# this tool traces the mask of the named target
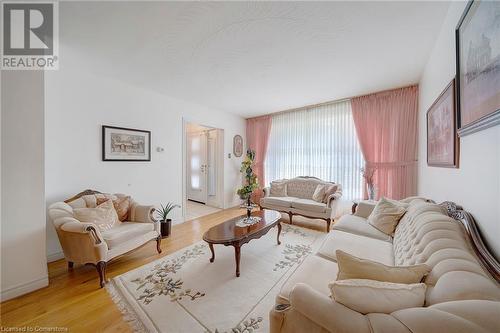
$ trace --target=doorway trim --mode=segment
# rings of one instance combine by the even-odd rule
[[[218,199],[216,208],[225,209],[224,176],[224,156],[225,152],[224,147],[224,129],[208,125],[195,119],[183,116],[182,119],[182,215],[184,220],[187,215],[186,207],[187,205],[187,127],[188,123],[191,123],[217,130],[218,131],[217,140],[217,178],[217,189]]]

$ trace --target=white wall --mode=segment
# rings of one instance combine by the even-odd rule
[[[182,135],[183,117],[204,125],[224,129],[225,144],[224,175],[224,204],[226,208],[237,205],[238,201],[235,190],[241,181],[239,171],[240,157],[228,159],[227,154],[232,151],[232,139],[234,135],[245,133],[245,120],[240,117],[179,100],[108,78],[92,75],[67,67],[61,62],[60,70],[46,73],[46,195],[47,205],[67,198],[82,190],[89,188],[105,192],[129,194],[140,203],[149,204],[158,204],[170,201],[183,205],[182,190]],[[101,125],[108,125],[149,130],[152,132],[152,162],[101,162]],[[61,249],[56,235],[50,221],[48,221],[47,254],[50,260],[60,258]],[[182,210],[178,209],[173,214],[174,222],[181,219]],[[164,152],[156,153],[157,146],[164,147]],[[78,59],[71,59],[71,63],[75,63]],[[66,57],[72,55],[66,52]]]
[[[460,165],[459,169],[428,167],[426,161],[426,112],[430,106],[455,75],[455,43],[454,30],[465,7],[466,2],[452,2],[448,14],[420,81],[419,120],[419,172],[418,191],[420,195],[432,198],[437,201],[451,200],[459,204],[472,213],[479,224],[489,246],[499,260],[500,258],[500,126],[493,127],[460,139]]]
[[[1,117],[1,207],[1,300],[5,300],[48,285],[46,258],[46,233],[44,187],[44,76],[42,71],[3,71],[1,75]]]

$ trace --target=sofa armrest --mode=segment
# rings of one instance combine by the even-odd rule
[[[330,195],[327,199],[327,207],[331,208],[335,205],[336,201],[340,200],[340,199],[342,196],[342,192],[340,191],[338,191]]]
[[[327,208],[330,208],[331,210],[330,216],[333,221],[337,216],[337,211],[342,195],[342,189],[340,185],[339,185],[335,193],[331,194],[327,199],[326,202]]]
[[[264,196],[262,197],[266,197],[270,196],[270,187],[265,187],[262,189],[263,191]]]
[[[327,198],[326,203],[327,203],[327,207],[332,208],[332,206],[336,204],[336,201],[339,201],[342,196],[342,186],[339,184],[337,184],[337,190]]]
[[[60,230],[63,232],[73,233],[84,234],[90,235],[94,240],[96,244],[103,242],[103,239],[99,229],[95,224],[91,223],[83,223],[73,218],[69,218],[65,217],[57,220],[61,225]],[[65,219],[67,221],[61,221]]]
[[[59,238],[66,260],[72,262],[85,264],[88,263],[93,263],[95,264],[100,261],[107,261],[107,257],[108,247],[101,234],[98,227],[92,223],[83,223],[73,218],[63,217],[64,218],[57,219],[60,226],[58,233]]]
[[[365,315],[350,309],[326,296],[318,292],[308,285],[299,282],[293,289],[290,295],[290,303],[292,308],[320,326],[333,333],[338,332],[345,332],[370,333],[370,327],[368,319]]]
[[[377,203],[376,201],[368,200],[361,200],[357,205],[356,210],[354,213],[355,216],[363,217],[364,218],[368,218],[368,217],[371,213],[375,207]]]
[[[129,213],[129,220],[132,222],[153,223],[157,221],[155,219],[154,216],[155,206],[151,205],[140,205],[136,203],[132,203]]]

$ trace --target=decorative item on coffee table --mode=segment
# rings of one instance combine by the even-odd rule
[[[251,216],[252,209],[258,205],[253,204],[251,200],[251,196],[254,191],[258,188],[258,181],[257,177],[253,171],[252,167],[254,163],[255,156],[255,152],[250,149],[248,149],[244,160],[241,164],[240,172],[244,174],[245,181],[243,187],[237,190],[237,193],[241,199],[245,201],[241,207],[247,209],[247,216],[236,223],[241,226],[254,224],[260,221],[260,218],[258,217]]]
[[[361,168],[361,172],[366,184],[366,187],[369,201],[370,200],[375,200],[377,193],[377,189],[375,185],[373,180],[374,176],[375,168],[369,168],[365,166],[365,167]]]
[[[155,211],[156,217],[158,218],[161,228],[161,234],[162,238],[166,238],[170,235],[171,231],[172,220],[168,218],[168,216],[173,209],[176,208],[180,208],[180,206],[172,203],[168,202],[165,206],[161,205],[161,208],[157,208]]]

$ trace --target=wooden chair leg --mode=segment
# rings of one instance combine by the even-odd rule
[[[96,268],[99,276],[100,282],[100,287],[103,288],[106,282],[106,263],[105,261],[101,261],[96,264]]]
[[[73,269],[74,265],[74,263],[70,261],[68,261],[68,269],[69,271]]]
[[[326,230],[327,228],[326,232],[328,233],[330,230],[331,219],[329,218],[330,219],[326,219],[327,226]]]
[[[289,217],[289,223],[292,224],[292,220],[293,214],[290,212],[288,213]]]
[[[156,240],[157,246],[157,252],[160,254],[162,252],[161,245],[161,239],[162,239],[161,235],[159,235]]]

